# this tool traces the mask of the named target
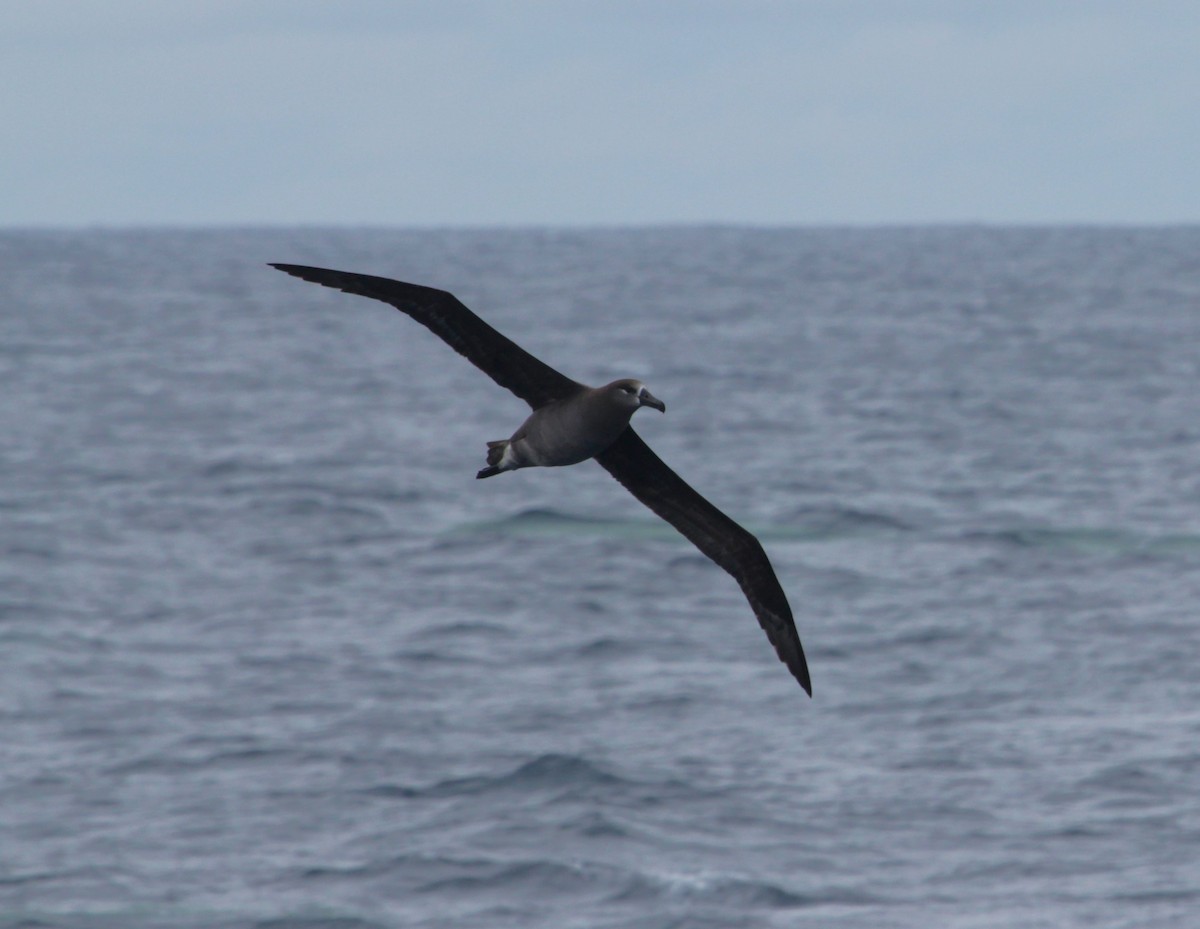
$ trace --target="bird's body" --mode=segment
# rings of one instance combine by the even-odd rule
[[[555,467],[576,464],[595,456],[610,446],[627,427],[633,413],[643,405],[665,411],[665,405],[652,396],[640,382],[632,379],[622,379],[599,388],[583,388],[569,396],[536,409],[509,439],[488,442],[488,466],[476,475],[481,478],[507,471],[530,466]]]
[[[387,302],[424,325],[495,380],[531,405],[533,411],[509,439],[488,441],[487,466],[477,473],[479,479],[522,468],[567,466],[593,458],[645,505],[667,521],[737,580],[777,653],[806,692],[811,695],[809,672],[787,599],[758,540],[697,493],[657,457],[628,424],[633,414],[645,405],[665,412],[665,407],[640,381],[625,378],[595,389],[571,380],[501,335],[447,292],[369,275],[286,264],[272,264],[277,269],[309,281]]]

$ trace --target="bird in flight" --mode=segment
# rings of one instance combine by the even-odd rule
[[[509,438],[487,442],[487,465],[475,475],[483,479],[520,468],[565,466],[593,458],[634,496],[680,532],[704,554],[736,579],[778,656],[807,693],[813,693],[806,661],[786,596],[759,541],[690,487],[646,445],[629,424],[633,413],[645,406],[665,413],[665,404],[651,394],[640,380],[627,378],[599,387],[589,387],[564,376],[495,330],[448,292],[376,276],[274,262],[274,268],[307,281],[388,303],[422,324],[498,383],[529,404],[533,412]]]

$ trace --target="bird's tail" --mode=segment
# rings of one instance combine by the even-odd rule
[[[509,440],[487,441],[487,458],[488,466],[477,473],[476,478],[480,479],[494,476],[504,470],[499,466],[509,444]]]
[[[499,464],[509,444],[509,439],[490,441],[487,442],[487,461],[489,466],[495,466]]]

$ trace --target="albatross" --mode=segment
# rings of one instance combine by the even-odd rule
[[[480,479],[523,468],[568,466],[593,458],[644,505],[677,529],[705,555],[736,579],[778,656],[808,695],[812,694],[809,671],[787,598],[759,541],[688,485],[647,446],[629,424],[634,412],[645,406],[665,413],[665,404],[654,396],[639,379],[624,378],[601,387],[589,387],[565,376],[500,334],[447,291],[365,274],[272,262],[274,268],[304,280],[387,303],[421,323],[494,380],[530,405],[533,412],[509,438],[487,442],[487,465],[475,475]]]

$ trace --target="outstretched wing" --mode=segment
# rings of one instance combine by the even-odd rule
[[[786,596],[760,543],[755,537],[707,501],[676,474],[628,427],[596,460],[641,502],[677,529],[706,555],[737,580],[779,657],[810,696],[812,692],[807,664]]]
[[[272,267],[305,280],[388,303],[426,327],[498,383],[528,403],[534,409],[582,390],[583,386],[542,362],[491,327],[448,292],[370,275],[273,262]]]

